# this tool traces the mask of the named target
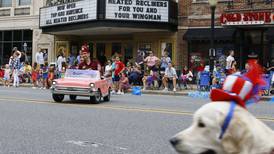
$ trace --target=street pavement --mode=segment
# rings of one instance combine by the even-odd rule
[[[201,106],[210,101],[206,99],[196,99],[184,96],[172,96],[150,95],[134,96],[129,94],[111,97],[111,102],[99,104],[89,104],[87,98],[78,98],[81,99],[73,102],[68,100],[68,96],[63,103],[55,103],[52,101],[50,91],[27,88],[6,88],[0,87],[0,154],[50,154],[148,154],[175,154],[168,141],[170,137],[183,129],[187,128],[191,123],[193,113]],[[273,103],[263,101],[250,107],[247,109],[264,122],[274,130],[274,120]]]

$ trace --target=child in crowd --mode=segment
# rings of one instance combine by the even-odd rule
[[[28,62],[25,62],[23,69],[24,74],[23,75],[23,76],[27,83],[30,83],[31,73],[32,69],[31,64],[30,66]]]
[[[42,85],[43,87],[43,73],[42,68],[44,67],[43,63],[41,66],[40,64],[39,72],[37,78],[38,83],[38,87],[40,87],[40,89],[43,89]]]
[[[48,87],[48,83],[47,85],[48,79],[48,62],[45,62],[45,63],[42,69],[42,81],[43,89],[47,89]]]
[[[32,77],[33,89],[36,89],[37,87],[37,82],[39,74],[39,68],[37,62],[34,62],[32,69]]]
[[[8,64],[5,65],[4,74],[4,79],[3,77],[4,83],[4,87],[10,87],[10,79],[11,71]]]
[[[52,85],[52,83],[54,79],[54,68],[52,65],[50,68],[49,66],[48,79],[48,86],[51,87]]]
[[[67,68],[66,62],[62,62],[62,69],[61,74],[61,78],[64,78],[65,77],[65,73]]]
[[[117,94],[120,95],[125,93],[125,91],[127,91],[130,87],[129,80],[127,76],[126,72],[123,72],[121,75],[121,77],[119,81],[119,89]]]

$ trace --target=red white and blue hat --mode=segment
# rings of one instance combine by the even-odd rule
[[[262,70],[260,66],[254,60],[250,60],[248,64],[249,64],[249,68],[248,72],[242,75],[238,75],[234,74],[227,76],[227,77],[223,85],[222,89],[212,89],[210,95],[212,101],[233,101],[244,108],[246,107],[246,103],[249,102],[256,102],[260,99],[259,98],[260,87],[265,84],[261,76],[262,74]]]

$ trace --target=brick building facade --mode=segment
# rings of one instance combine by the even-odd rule
[[[224,1],[218,2],[215,15],[215,37],[216,61],[221,64],[224,62],[229,50],[234,50],[236,60],[240,69],[243,67],[247,59],[251,57],[258,59],[260,63],[267,67],[273,66],[274,62],[274,43],[273,39],[274,31],[274,2],[270,0],[261,0],[257,1],[253,0],[226,0]],[[181,0],[179,3],[179,11],[178,42],[178,58],[180,65],[192,66],[194,62],[196,66],[203,62],[208,65],[208,53],[210,46],[210,36],[211,14],[210,7],[207,0]]]

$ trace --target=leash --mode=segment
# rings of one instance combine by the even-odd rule
[[[219,137],[219,139],[222,139],[231,121],[233,117],[234,111],[237,104],[236,103],[232,101],[230,105],[230,108],[228,114],[225,119],[224,122],[223,127],[222,125],[221,133]]]

